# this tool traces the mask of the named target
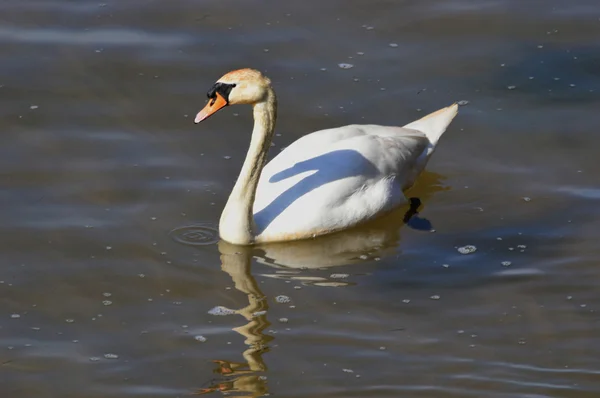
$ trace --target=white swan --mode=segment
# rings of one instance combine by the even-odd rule
[[[314,132],[298,139],[265,165],[275,126],[277,108],[276,97],[269,79],[255,69],[239,69],[222,76],[208,92],[209,101],[196,117],[194,122],[199,123],[227,105],[249,104],[253,106],[254,125],[249,149],[239,176],[222,213],[219,226],[219,234],[223,240],[239,245],[305,239],[349,228],[377,217],[408,201],[402,192],[411,187],[434,151],[440,137],[456,115],[458,108],[456,104],[437,111],[403,127],[393,127],[374,125],[351,125]]]

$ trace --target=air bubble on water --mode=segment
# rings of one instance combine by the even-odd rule
[[[521,245],[517,245],[517,248],[521,249],[525,249],[527,246],[522,244]]]
[[[504,240],[500,237],[497,237],[496,240],[500,241]]]
[[[355,372],[351,369],[342,369],[343,372],[349,373],[353,373]]]
[[[473,253],[477,250],[476,246],[472,245],[465,245],[467,246],[460,247],[457,249],[459,253],[464,255]]]
[[[69,319],[65,319],[65,322],[69,323],[73,323],[74,321],[74,319],[68,318]]]
[[[219,316],[223,316],[235,314],[235,310],[230,309],[223,306],[216,306],[207,312],[211,315]]]
[[[368,258],[368,256],[366,255],[360,255],[359,258],[363,260],[369,259]]]
[[[108,300],[105,300],[101,303],[105,306],[109,306],[112,305],[112,301]]]
[[[507,267],[511,265],[512,264],[511,261],[502,261],[501,264],[502,266]]]
[[[337,279],[349,278],[349,274],[339,273],[335,273],[330,275],[330,278]]]
[[[398,44],[396,43],[391,43],[390,42],[389,47],[395,48],[398,47]]]
[[[449,264],[442,264],[442,267],[447,268],[451,267],[450,266]]]
[[[531,198],[529,197],[523,197],[522,200],[526,202],[530,202],[531,200]]]
[[[107,353],[103,356],[107,359],[117,359],[120,357],[116,354],[112,353]]]
[[[357,52],[356,54],[360,56],[364,55],[366,53],[362,52]]]
[[[299,290],[303,288],[300,286],[294,286],[294,289]]]
[[[98,357],[90,357],[89,360],[93,362],[101,361],[100,360],[100,358]]]
[[[282,317],[281,319],[280,317],[278,321],[281,323],[288,323],[288,318]]]
[[[223,156],[223,158],[227,160],[231,159],[231,156],[227,155]]]
[[[203,343],[207,341],[206,337],[205,337],[201,335],[198,335],[194,337],[195,340],[199,342]]]
[[[13,319],[17,319],[21,317],[21,315],[19,314],[12,314],[11,317]]]
[[[31,105],[30,108],[32,110],[33,110],[40,108],[36,105]]]
[[[339,63],[338,66],[339,68],[344,69],[350,69],[354,67],[354,65],[349,63]]]
[[[516,89],[516,86],[514,85],[511,85],[507,86],[508,91],[509,90],[513,90]]]
[[[157,220],[157,217],[151,217],[150,219],[153,221]]]
[[[440,298],[440,296],[438,295],[432,295],[430,298],[430,299],[435,300],[439,300]]]
[[[268,312],[265,310],[261,311],[253,312],[252,317],[258,317],[266,314]]]
[[[573,296],[567,296],[566,299],[568,300],[572,300]]]
[[[468,100],[461,100],[456,103],[460,106],[464,106],[470,103],[469,102]]]
[[[407,304],[410,303],[411,300],[409,299],[403,299],[402,302]]]
[[[278,303],[283,304],[291,302],[291,301],[290,297],[284,295],[280,295],[275,297],[275,301]]]
[[[105,297],[111,297],[112,295],[112,294],[108,292],[104,292],[102,295]]]

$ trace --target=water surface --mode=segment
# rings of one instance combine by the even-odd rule
[[[0,391],[14,397],[181,397],[200,392],[215,396],[358,397],[596,397],[600,392],[599,200],[598,169],[600,11],[595,1],[433,0],[415,2],[386,0],[306,2],[246,1],[7,1],[0,4],[0,132],[0,205]],[[404,208],[361,228],[313,241],[240,249],[214,239],[214,228],[245,156],[252,124],[250,109],[231,107],[198,127],[192,121],[213,82],[230,69],[249,66],[263,70],[272,80],[280,102],[277,133],[271,155],[309,131],[353,123],[404,124],[455,101],[466,101],[417,186],[409,193],[423,202],[417,217],[404,226]],[[456,249],[473,244],[478,250],[465,256]]]

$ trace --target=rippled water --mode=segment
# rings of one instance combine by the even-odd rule
[[[274,1],[120,1],[8,0],[0,3],[0,140],[0,262],[0,390],[5,397],[181,397],[200,392],[215,396],[362,397],[597,397],[600,393],[600,272],[599,99],[600,9],[595,1],[478,0],[278,2]],[[467,103],[445,136],[428,169],[410,195],[422,199],[420,213],[403,226],[404,208],[363,228],[307,242],[241,249],[218,241],[215,234],[219,216],[247,149],[251,124],[250,109],[232,108],[196,127],[192,117],[204,104],[206,91],[225,71],[244,66],[259,68],[272,78],[281,103],[273,153],[309,131],[358,122],[401,125],[457,100]]]

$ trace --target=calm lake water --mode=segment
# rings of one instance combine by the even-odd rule
[[[352,397],[600,397],[600,154],[600,8],[597,0],[433,0],[421,1],[359,0],[307,2],[236,0],[105,1],[5,0],[0,5],[0,235],[0,396],[23,398],[183,397],[202,392],[211,396]],[[214,238],[219,216],[245,156],[252,124],[250,107],[232,107],[197,127],[192,118],[205,102],[205,93],[222,74],[240,67],[256,67],[272,78],[280,103],[277,133],[270,157],[308,131],[354,123],[404,124],[455,101],[467,101],[442,140],[427,170],[409,194],[422,200],[421,212],[404,226],[403,209],[362,228],[312,241],[245,249],[228,245]],[[458,248],[474,244],[476,252],[462,255]]]

